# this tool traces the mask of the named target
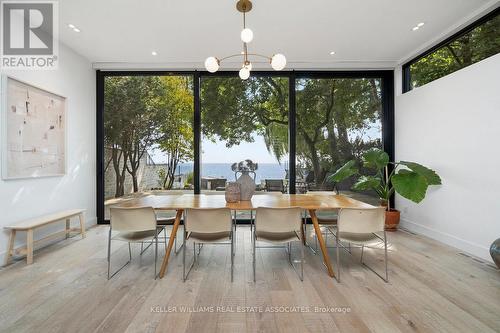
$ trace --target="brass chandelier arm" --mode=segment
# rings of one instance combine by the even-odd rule
[[[237,57],[239,56],[245,58],[245,55],[246,54],[235,54],[224,57],[220,59],[219,58],[219,62],[221,62],[227,59]],[[255,53],[247,53],[246,55],[249,56],[254,56],[264,58],[268,60],[269,61],[271,61],[272,58],[267,56]]]

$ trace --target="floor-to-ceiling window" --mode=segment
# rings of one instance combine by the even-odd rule
[[[337,184],[330,181],[329,177],[349,160],[356,160],[360,166],[362,154],[371,148],[382,148],[382,111],[381,78],[299,78],[296,82],[296,156],[297,176],[296,187],[298,192],[332,190],[336,189],[344,193],[355,196],[359,199],[377,204],[379,199],[372,192],[353,192],[351,188],[353,184],[354,177]],[[368,172],[361,169],[362,173]]]
[[[255,180],[257,194],[269,191],[287,191],[288,177],[288,77],[253,77],[245,81],[237,77],[206,77],[201,79],[201,130],[202,134],[201,151],[201,193],[212,193],[224,189],[226,181],[235,181],[237,176],[232,166],[236,163],[250,159],[256,167],[255,173],[250,174]]]
[[[113,75],[104,78],[104,131],[103,135],[104,145],[104,193],[105,219],[109,218],[108,208],[114,204],[139,196],[147,195],[153,191],[164,194],[193,191],[193,96],[193,76],[169,75]]]
[[[300,193],[316,190],[331,190],[336,186],[341,192],[371,203],[379,202],[373,193],[351,191],[352,178],[338,184],[330,184],[327,178],[349,159],[360,160],[362,153],[372,147],[383,148],[393,157],[393,71],[325,72],[289,71],[276,73],[254,72],[250,79],[243,81],[233,72],[212,73],[200,72],[97,72],[97,176],[98,218],[101,223],[109,218],[107,208],[116,203],[152,193],[163,195],[186,193],[220,194],[224,189],[226,182],[236,180],[233,164],[248,159],[259,165],[255,173],[256,194],[278,191],[286,193]]]

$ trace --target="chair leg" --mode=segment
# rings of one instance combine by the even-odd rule
[[[386,233],[384,230],[384,240],[383,238],[384,244],[384,256],[385,274],[385,278],[379,273],[377,271],[367,264],[363,262],[362,261],[362,265],[366,267],[378,276],[385,282],[388,283],[388,262],[387,243]]]
[[[231,235],[231,282],[233,282],[234,272],[233,274],[234,268],[234,233],[232,230]]]
[[[111,228],[109,229],[108,244],[108,251],[107,255],[108,267],[107,275],[108,281],[110,278],[110,265],[111,247]]]
[[[335,236],[336,240],[336,250],[337,268],[337,275],[336,273],[337,280],[340,284],[340,247],[339,243],[338,232]]]
[[[304,247],[302,243],[301,246],[301,281],[305,280],[304,279],[304,263],[305,259],[304,252]]]
[[[186,280],[186,240],[185,233],[184,233],[182,249],[183,255],[183,282],[187,281]]]
[[[253,252],[252,250],[253,258],[253,281],[256,282],[256,242],[255,233],[255,229],[254,227],[254,232],[252,235],[252,242]]]
[[[126,266],[131,262],[132,256],[131,251],[131,247],[130,242],[128,242],[129,256],[129,260],[122,266],[112,274],[110,276],[110,272],[111,254],[111,228],[109,233],[108,250],[108,281]]]
[[[157,275],[157,266],[158,250],[158,235],[156,235],[155,240],[155,269],[154,278],[156,281]]]
[[[387,241],[386,232],[384,229],[384,241],[385,259],[385,275],[386,277],[385,282],[388,282],[388,260],[387,245]]]

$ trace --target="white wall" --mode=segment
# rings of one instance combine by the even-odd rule
[[[491,243],[500,236],[500,53],[480,62],[402,95],[398,94],[396,98],[395,129],[396,159],[419,162],[436,170],[442,178],[444,185],[429,190],[426,199],[418,206],[398,196],[396,203],[397,207],[402,213],[402,226],[453,246],[487,260],[491,260],[488,249]]]
[[[15,223],[21,220],[65,209],[76,208],[86,208],[87,225],[95,224],[96,220],[95,195],[95,154],[95,74],[89,61],[63,45],[60,45],[59,64],[58,70],[52,71],[2,71],[1,75],[5,74],[61,95],[67,97],[67,174],[62,177],[0,181],[0,258],[3,262],[9,234],[1,228],[6,225]],[[54,226],[35,233],[35,240],[50,232],[63,229],[63,221],[60,226]],[[25,243],[25,233],[18,233],[15,244],[20,245]]]

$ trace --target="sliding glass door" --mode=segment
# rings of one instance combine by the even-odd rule
[[[246,159],[258,164],[254,179],[257,195],[270,192],[301,193],[312,191],[337,189],[344,193],[370,203],[379,203],[374,193],[350,190],[355,179],[349,179],[339,184],[332,184],[328,177],[347,161],[353,159],[359,162],[363,153],[373,147],[382,148],[393,158],[393,71],[337,72],[314,72],[298,71],[277,73],[254,72],[252,77],[244,81],[237,76],[237,72],[222,72],[215,74],[203,72],[105,72],[97,71],[97,200],[98,222],[105,223],[109,218],[109,207],[135,197],[152,194],[163,195],[186,193],[222,194],[227,182],[237,179],[232,165]],[[361,170],[365,175],[371,171]]]
[[[104,108],[103,112],[104,130],[104,193],[105,219],[109,219],[109,207],[115,204],[154,192],[163,194],[193,192],[194,187],[193,182],[193,76],[166,75],[162,76],[152,75],[137,75],[123,76],[116,75],[104,77]]]
[[[256,195],[270,190],[287,192],[288,180],[288,78],[274,77],[253,77],[245,81],[237,77],[203,77],[201,81],[201,130],[202,134],[201,151],[201,193],[215,193],[223,190],[227,181],[235,181],[237,176],[232,165],[248,159],[257,164],[257,169],[251,174],[256,184]]]
[[[375,193],[367,192],[351,192],[354,178],[349,179],[339,184],[330,181],[329,177],[349,160],[356,160],[360,166],[363,153],[372,148],[382,148],[382,78],[301,78],[296,80],[296,156],[297,178],[296,184],[297,192],[329,190],[335,189],[371,203],[379,204]],[[369,171],[361,170],[362,174]]]

